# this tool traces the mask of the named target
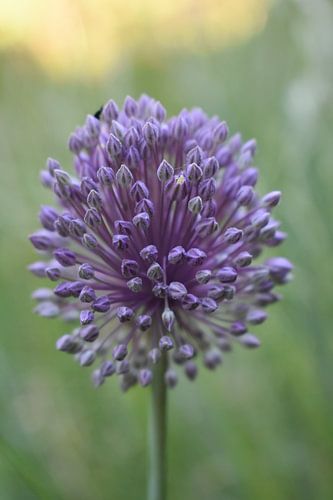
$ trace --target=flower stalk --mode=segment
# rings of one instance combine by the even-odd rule
[[[167,366],[167,354],[163,353],[161,357],[160,362],[155,365],[152,383],[151,402],[151,410],[149,430],[149,473],[148,496],[148,500],[166,500],[166,446],[167,424],[167,388],[164,377]]]

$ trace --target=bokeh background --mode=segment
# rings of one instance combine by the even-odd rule
[[[88,372],[54,350],[54,343],[65,327],[59,322],[33,316],[30,293],[40,283],[25,270],[35,253],[25,237],[38,226],[37,215],[40,203],[50,203],[50,195],[39,186],[38,174],[49,154],[69,166],[71,159],[65,145],[70,132],[111,96],[120,103],[128,93],[137,98],[143,91],[162,101],[171,115],[184,107],[198,106],[227,120],[232,131],[241,130],[245,138],[256,137],[259,145],[257,160],[261,171],[260,192],[280,188],[284,196],[277,213],[290,237],[279,251],[295,263],[295,281],[283,290],[285,301],[272,307],[269,321],[257,329],[263,346],[253,353],[236,348],[217,373],[202,372],[194,384],[184,379],[170,395],[169,418],[169,500],[292,500],[333,499],[332,288],[333,196],[332,139],[333,117],[333,4],[328,0],[158,0],[0,0],[0,315],[1,319],[0,376],[0,498],[4,500],[102,500],[145,499],[146,478],[146,425],[150,391],[138,389],[121,395],[115,380],[93,391]]]

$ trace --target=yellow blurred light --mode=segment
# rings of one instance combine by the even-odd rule
[[[214,50],[246,38],[262,28],[266,20],[269,0],[21,0],[17,2],[10,0],[0,0],[0,50],[12,49],[25,50],[49,73],[54,76],[75,76],[98,77],[125,57],[132,54],[154,57],[182,50],[189,50],[195,52]]]

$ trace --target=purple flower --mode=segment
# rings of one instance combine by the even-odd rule
[[[42,288],[33,295],[38,302],[35,312],[48,317],[59,316],[76,322],[72,333],[64,335],[55,343],[59,350],[73,354],[83,367],[94,364],[93,381],[97,387],[115,373],[123,379],[121,385],[125,390],[137,382],[144,387],[152,383],[153,365],[166,356],[169,364],[163,380],[170,388],[177,384],[176,365],[182,365],[186,376],[193,381],[197,374],[197,360],[200,356],[206,368],[215,369],[222,361],[221,352],[228,352],[235,342],[250,348],[259,347],[259,342],[248,328],[264,322],[268,314],[262,309],[281,298],[272,289],[289,281],[293,265],[282,256],[256,262],[265,246],[274,247],[286,238],[271,214],[280,199],[280,191],[273,191],[262,197],[254,191],[259,172],[252,165],[256,147],[254,139],[243,144],[239,133],[228,139],[228,125],[217,118],[210,118],[200,109],[186,110],[168,120],[161,104],[144,95],[138,101],[128,98],[120,111],[112,100],[105,105],[98,119],[91,116],[69,138],[69,148],[74,156],[75,175],[69,175],[56,160],[48,159],[41,177],[45,186],[53,191],[57,200],[57,209],[44,205],[39,213],[43,229],[30,236],[30,240],[45,261],[39,260],[29,268],[38,277],[55,282],[53,289]]]

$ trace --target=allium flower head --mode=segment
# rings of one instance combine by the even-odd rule
[[[137,101],[127,96],[121,111],[111,100],[94,116],[89,115],[83,127],[76,129],[69,139],[69,147],[74,156],[75,175],[68,174],[57,161],[49,158],[41,176],[42,183],[53,191],[58,202],[58,209],[43,205],[39,216],[43,229],[30,236],[32,244],[47,259],[30,265],[31,272],[54,282],[54,288],[42,288],[33,293],[38,302],[35,312],[48,317],[60,316],[75,323],[75,328],[58,339],[57,349],[72,354],[82,367],[94,364],[93,381],[97,387],[113,374],[121,375],[123,390],[138,382],[143,386],[150,385],[153,375],[152,367],[164,355],[169,359],[164,381],[172,388],[177,382],[176,365],[181,365],[190,380],[197,376],[197,359],[201,357],[206,368],[214,369],[222,362],[222,353],[230,351],[235,342],[250,348],[258,347],[259,341],[248,329],[266,320],[265,307],[281,298],[272,289],[289,281],[292,265],[283,257],[262,260],[261,253],[265,246],[274,247],[286,237],[270,214],[281,198],[277,190],[260,197],[254,190],[259,174],[253,163],[256,147],[254,139],[244,143],[238,133],[229,138],[228,126],[216,117],[210,118],[200,109],[182,110],[179,115],[168,119],[161,104],[144,95]]]

